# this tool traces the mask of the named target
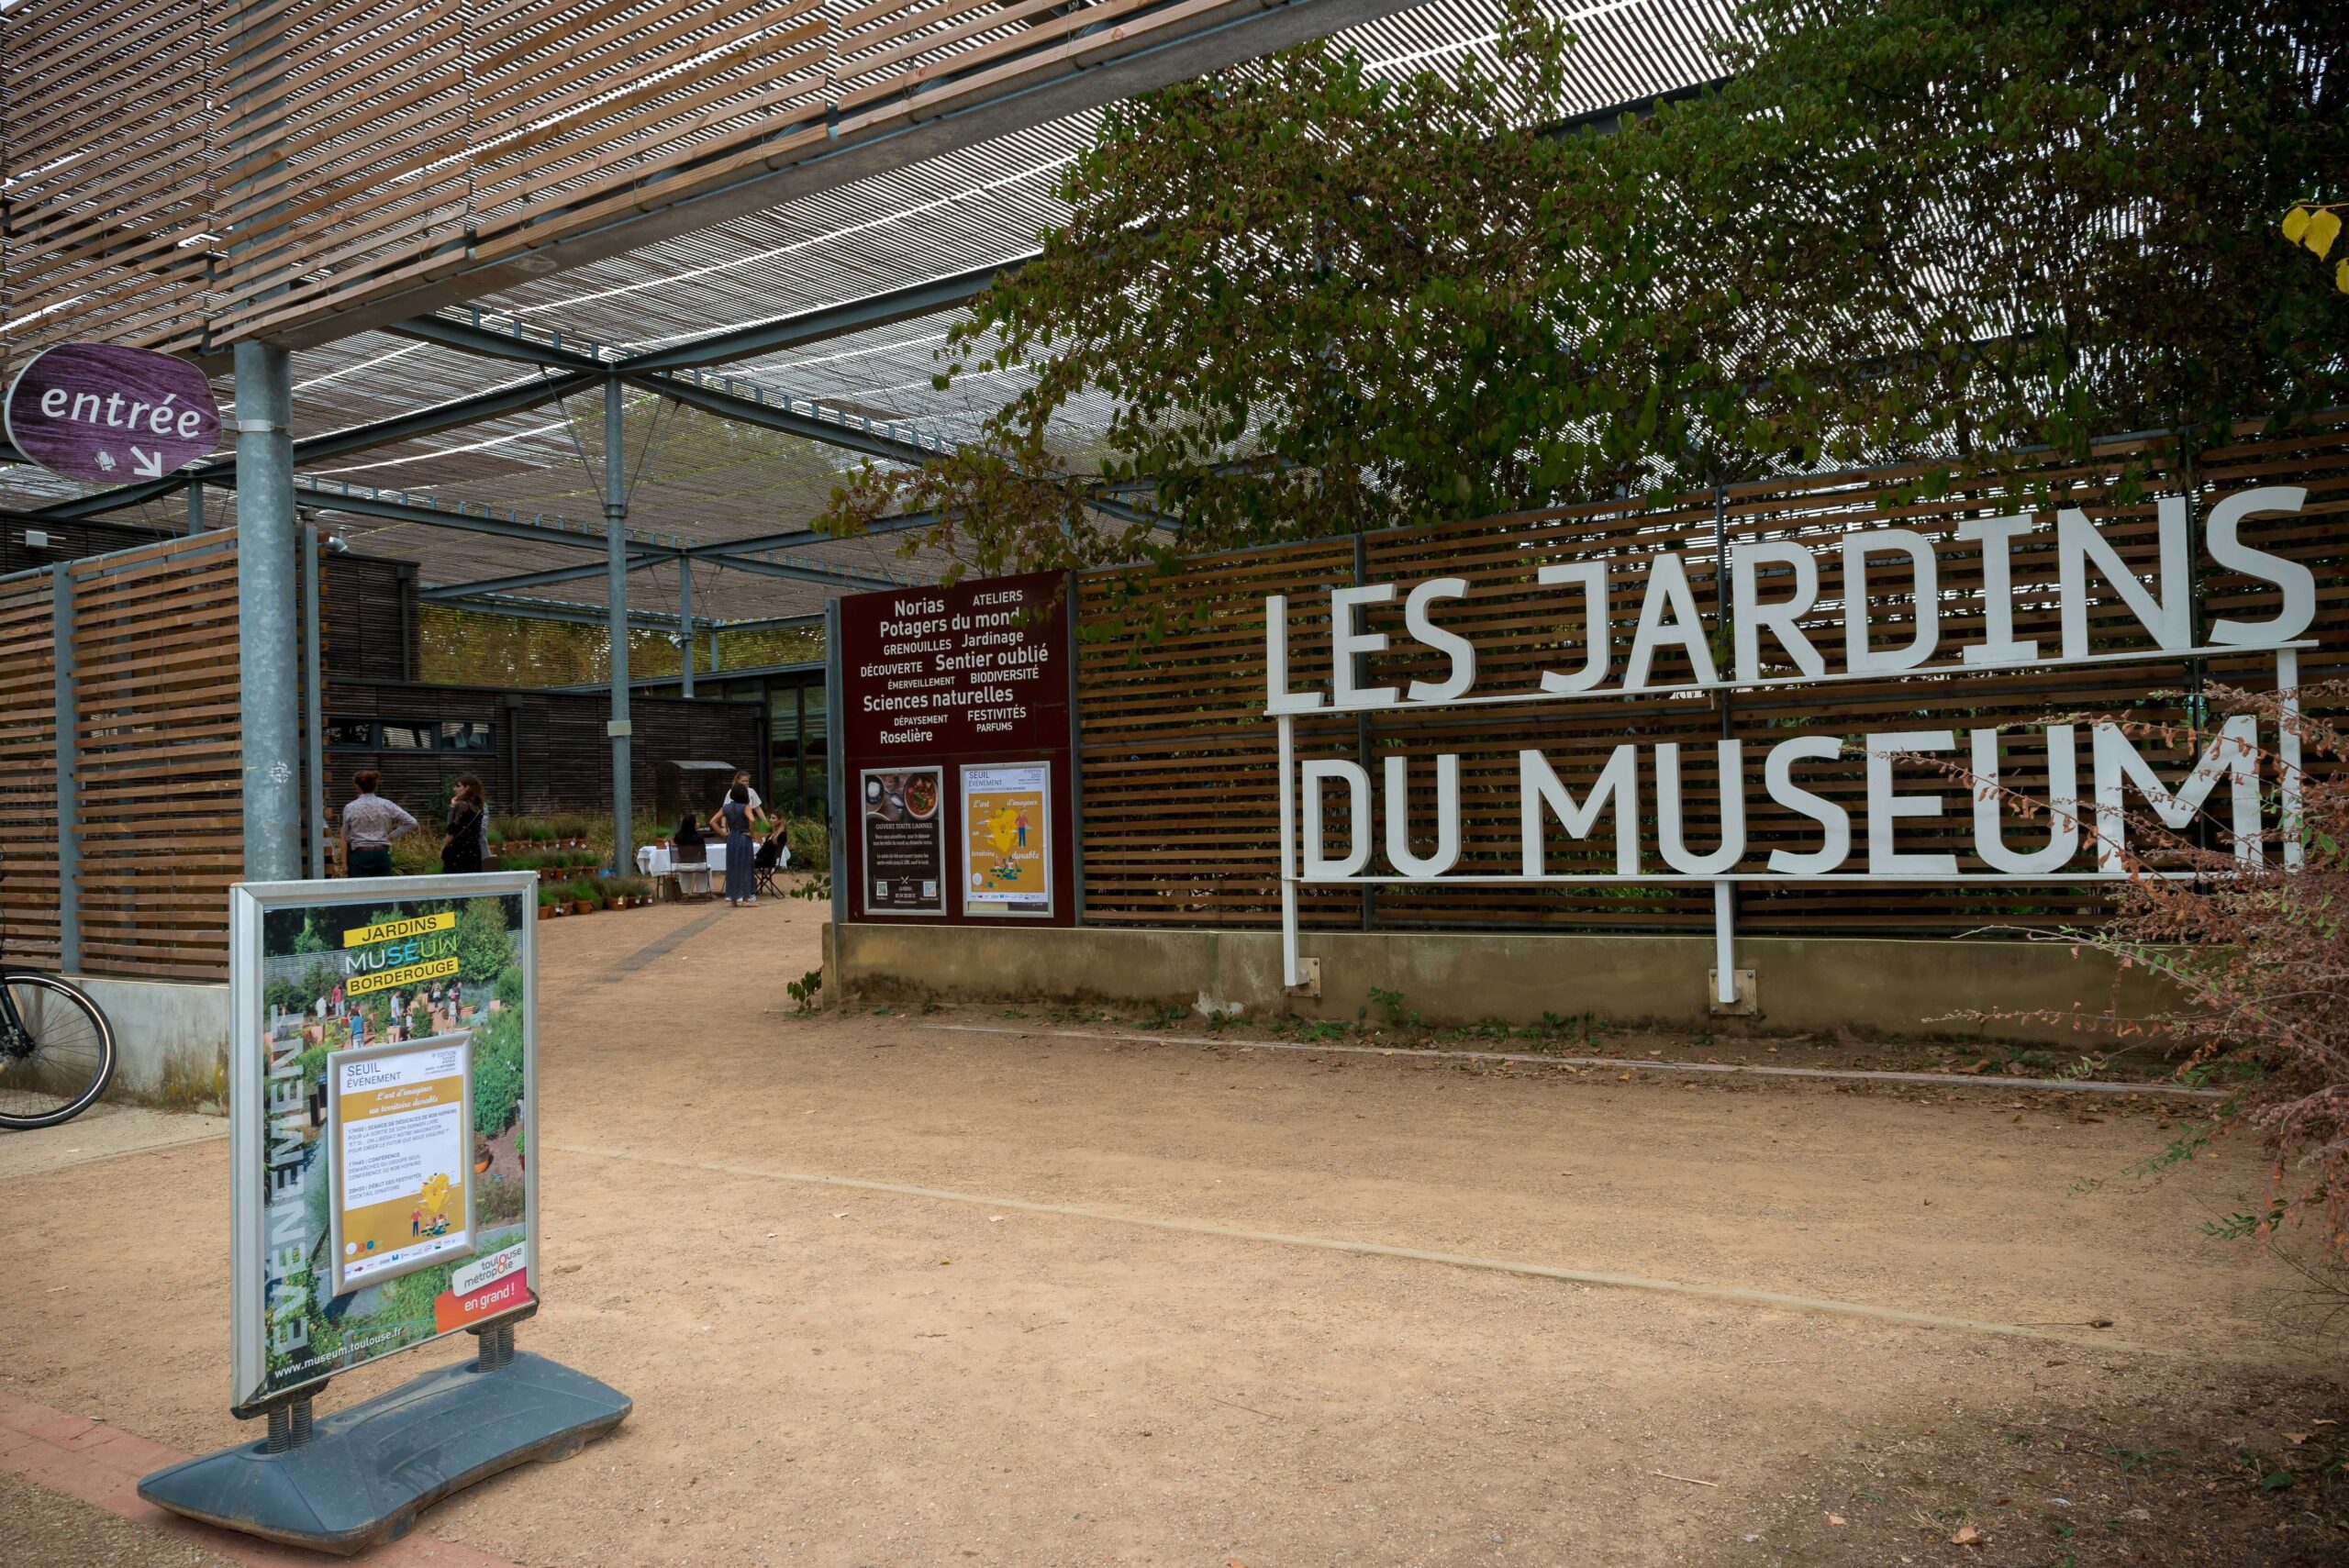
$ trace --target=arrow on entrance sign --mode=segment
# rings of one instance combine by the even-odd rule
[[[117,443],[128,451],[134,474],[158,480],[210,453],[221,434],[218,410],[206,378],[195,365],[172,356],[138,349],[102,344],[63,344],[44,350],[27,361],[0,404],[0,428],[21,454],[55,473],[93,483],[106,484],[122,465],[116,453]]]

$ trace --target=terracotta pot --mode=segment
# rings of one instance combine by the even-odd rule
[[[573,902],[571,906],[571,911],[575,915],[584,915],[595,911],[596,906],[587,901],[580,900]]]

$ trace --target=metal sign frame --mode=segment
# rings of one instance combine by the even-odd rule
[[[264,1043],[260,1037],[265,991],[260,962],[264,914],[274,910],[449,898],[518,897],[523,912],[516,944],[524,976],[522,1034],[524,1081],[519,1127],[528,1151],[523,1171],[525,1240],[530,1244],[529,1300],[512,1311],[415,1340],[401,1349],[414,1349],[487,1323],[514,1320],[535,1311],[545,1279],[539,1245],[538,1022],[536,871],[473,874],[238,884],[230,889],[229,1090],[231,1159],[231,1407],[245,1417],[316,1390],[340,1371],[322,1373],[305,1385],[267,1391],[265,1188],[268,1127],[264,1104]]]

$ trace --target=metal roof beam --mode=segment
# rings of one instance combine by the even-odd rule
[[[718,555],[744,556],[852,541],[857,538],[929,528],[939,520],[936,514],[928,512],[876,519],[856,535],[837,535],[811,529],[802,529],[693,546],[684,552],[696,561]]]
[[[385,330],[398,336],[455,349],[473,354],[557,369],[586,371],[600,374],[610,368],[598,354],[565,349],[558,341],[540,342],[524,334],[519,320],[508,317],[506,329],[485,324],[476,310],[469,321],[426,315],[389,325]]]
[[[779,617],[737,619],[707,624],[708,629],[723,631],[749,631],[784,629],[804,629],[822,627],[827,617],[821,612]],[[706,679],[722,678],[729,673],[722,670],[702,673],[699,678]]]
[[[608,626],[608,613],[604,607],[484,593],[472,598],[434,601],[441,607],[601,628]],[[672,612],[631,609],[627,617],[629,628],[674,632],[681,628],[680,618]],[[708,623],[697,623],[697,628],[706,628]]]
[[[604,526],[536,513],[528,520],[518,511],[495,512],[484,504],[462,503],[443,507],[435,498],[295,475],[295,503],[301,506],[603,551],[608,548]],[[651,534],[630,528],[626,536],[629,546],[668,558],[683,552],[683,541],[675,536]]]
[[[198,471],[184,470],[163,478],[101,491],[35,508],[28,516],[61,520],[73,520],[132,507],[177,493],[198,475]]]
[[[780,562],[719,554],[696,557],[707,563],[743,572],[812,584],[853,592],[889,591],[926,585],[919,583],[905,583],[859,573],[843,569],[796,566]]]
[[[755,388],[751,396],[713,386],[697,378],[699,372],[628,376],[629,383],[720,417],[791,435],[889,462],[918,467],[948,450],[896,433],[912,428],[835,411],[829,417],[800,408],[820,409],[818,403],[777,395],[778,401],[763,401],[764,389]]]
[[[465,583],[430,586],[420,590],[419,597],[428,601],[440,601],[548,585],[604,575],[608,570],[608,562],[600,560],[594,562]],[[638,553],[629,557],[629,569],[633,573],[676,558],[667,553]]]
[[[598,378],[584,373],[545,377],[440,404],[386,419],[302,439],[294,443],[294,461],[297,465],[377,448],[537,407],[594,384]],[[190,475],[212,483],[211,470]],[[218,466],[233,470],[233,458]]]
[[[723,364],[930,314],[962,305],[1002,277],[1014,272],[1035,258],[1033,252],[999,263],[931,280],[853,301],[826,306],[749,326],[723,330],[621,360],[615,368],[625,374],[642,374]]]

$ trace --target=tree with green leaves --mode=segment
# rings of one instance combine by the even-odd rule
[[[1019,377],[974,444],[914,471],[868,467],[835,495],[823,525],[847,534],[890,512],[935,511],[942,520],[920,542],[955,545],[986,573],[1172,555],[1171,536],[1105,517],[1087,502],[1104,495],[1180,518],[1184,553],[1688,487],[1791,470],[1920,459],[1952,470],[2028,443],[2079,453],[2095,435],[2276,417],[2344,400],[2343,303],[2312,270],[2277,264],[2279,215],[2349,178],[2349,9],[2320,0],[2084,0],[2058,6],[1991,0],[1753,0],[1720,88],[1605,126],[1569,118],[1570,33],[1527,4],[1513,8],[1494,69],[1381,74],[1327,41],[1114,106],[1062,183],[1072,214],[1033,261],[988,288],[949,337],[940,384],[982,372]],[[1108,400],[1106,428],[1073,430],[1078,399]]]

